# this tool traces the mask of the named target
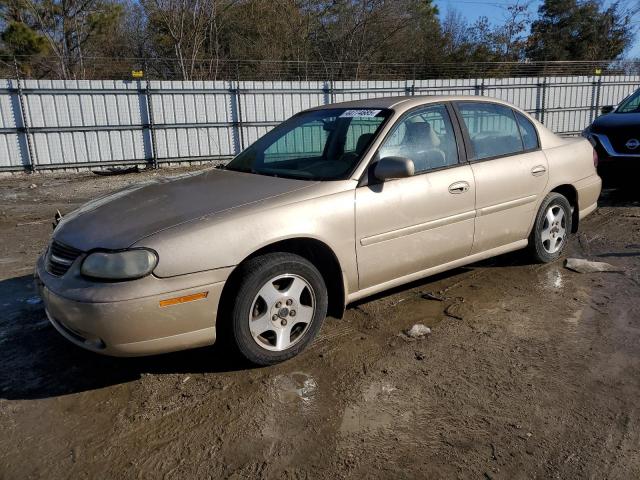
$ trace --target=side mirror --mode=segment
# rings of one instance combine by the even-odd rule
[[[611,105],[607,105],[609,106],[604,106],[601,108],[601,112],[602,114],[606,114],[610,113],[614,111],[615,107]]]
[[[373,175],[378,179],[383,181],[386,180],[398,178],[403,178],[413,176],[415,172],[415,167],[413,161],[408,158],[397,156],[389,156],[381,159],[374,164]]]

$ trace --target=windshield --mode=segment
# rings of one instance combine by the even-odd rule
[[[302,112],[281,124],[262,137],[228,163],[225,169],[281,177],[311,180],[334,180],[344,178],[351,173],[391,112],[385,109],[359,109],[333,108]]]
[[[640,113],[640,89],[633,94],[624,101],[622,103],[617,110],[618,113]]]

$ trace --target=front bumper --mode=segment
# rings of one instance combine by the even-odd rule
[[[609,178],[618,176],[622,178],[632,175],[635,178],[640,171],[640,151],[631,153],[623,153],[616,151],[606,135],[602,134],[591,134],[595,142],[595,148],[598,154],[599,159],[598,166],[598,173],[602,176]]]
[[[110,283],[90,282],[77,278],[73,267],[61,278],[46,272],[43,256],[37,262],[34,276],[49,319],[58,332],[68,340],[81,347],[102,354],[117,356],[142,356],[180,350],[214,344],[216,335],[215,330],[217,309],[222,291],[228,272],[214,271],[182,276],[178,279],[161,279],[152,276],[130,282]],[[162,300],[191,295],[207,291],[206,298],[163,307],[159,306]],[[84,288],[79,288],[80,281],[86,284]],[[135,291],[141,292],[137,297]]]

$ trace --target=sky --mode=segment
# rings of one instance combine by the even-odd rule
[[[481,16],[486,16],[493,23],[501,23],[504,19],[506,15],[506,7],[517,2],[517,0],[434,0],[443,16],[449,8],[454,8],[463,14],[467,19],[471,23]],[[625,53],[625,57],[630,58],[640,58],[640,33],[637,33],[633,44],[629,51]],[[542,0],[518,0],[522,4],[528,4],[529,10],[534,17]],[[619,0],[619,4],[623,8],[638,4],[640,0]],[[636,31],[640,30],[640,12],[632,18]],[[615,0],[603,0],[604,5],[610,5]]]

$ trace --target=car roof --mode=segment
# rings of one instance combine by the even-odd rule
[[[363,99],[336,103],[318,106],[308,110],[317,110],[335,108],[362,108],[371,109],[375,108],[382,109],[392,109],[398,111],[404,111],[414,107],[430,103],[435,103],[451,101],[479,101],[497,103],[513,107],[513,105],[498,99],[484,96],[462,95],[453,96],[433,95],[419,95],[415,96],[397,96]]]

